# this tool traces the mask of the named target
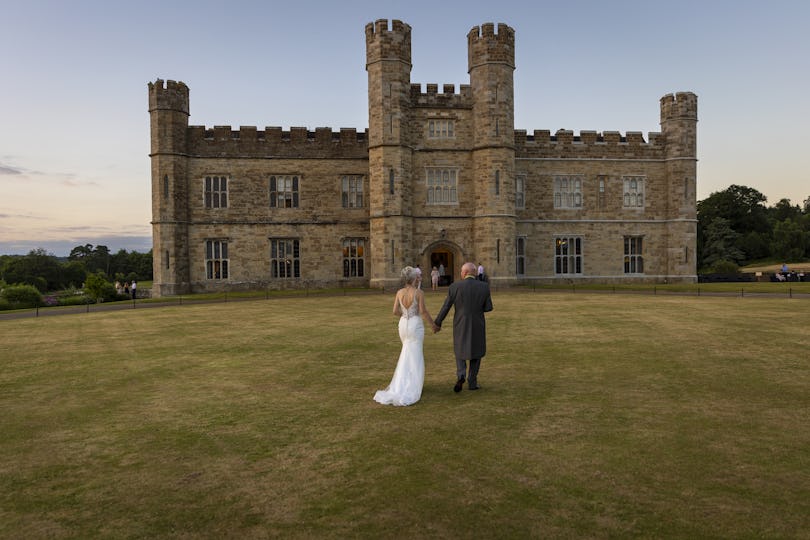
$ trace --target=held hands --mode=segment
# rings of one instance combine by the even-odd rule
[[[441,329],[441,327],[436,324],[435,325],[435,321],[432,325],[432,329],[434,334],[438,333]]]

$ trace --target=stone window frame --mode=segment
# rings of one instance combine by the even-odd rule
[[[525,209],[525,198],[526,174],[520,174],[515,176],[515,205],[516,209]]]
[[[301,175],[295,174],[274,174],[269,176],[269,203],[271,208],[285,209],[286,208],[299,208],[299,183],[301,179]]]
[[[205,265],[206,279],[211,280],[228,280],[230,274],[228,250],[228,239],[224,238],[212,238],[205,240]]]
[[[644,235],[625,235],[623,239],[624,249],[623,264],[624,270],[624,274],[644,274],[643,239]]]
[[[456,138],[455,123],[455,119],[449,118],[429,118],[426,122],[426,128],[427,138],[433,140],[447,140]]]
[[[301,277],[300,272],[301,267],[300,254],[300,240],[297,238],[287,237],[279,238],[269,238],[269,247],[270,275],[271,279],[297,279]]]
[[[343,275],[344,278],[360,278],[365,277],[365,270],[366,266],[365,262],[366,244],[367,242],[365,238],[357,237],[348,237],[343,239],[342,243]]]
[[[578,210],[583,208],[583,195],[584,175],[578,174],[559,174],[553,176],[554,209],[565,210]]]
[[[581,235],[571,235],[556,235],[554,239],[555,267],[554,265],[555,275],[582,275],[584,263],[583,238]]]
[[[204,176],[203,183],[203,201],[205,209],[219,209],[228,207],[228,190],[230,183],[230,176],[218,174],[213,174]]]
[[[646,176],[642,175],[626,175],[622,177],[623,184],[622,209],[643,210],[646,198],[645,191]]]
[[[341,176],[341,203],[343,208],[363,208],[365,203],[364,188],[365,183],[363,175],[354,175],[348,174]]]
[[[426,166],[425,171],[426,199],[426,204],[431,206],[446,205],[458,205],[458,177],[461,169],[458,167],[442,167]]]
[[[525,276],[526,272],[526,252],[527,238],[524,234],[516,237],[515,248],[515,264],[516,276]]]

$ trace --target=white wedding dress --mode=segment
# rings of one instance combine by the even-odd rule
[[[406,309],[400,300],[401,317],[398,326],[402,347],[398,362],[389,386],[384,390],[380,390],[375,393],[374,400],[382,404],[405,406],[416,403],[420,399],[423,387],[425,370],[423,353],[424,325],[418,311],[418,303],[415,298],[411,305]]]

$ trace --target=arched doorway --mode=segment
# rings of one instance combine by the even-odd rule
[[[429,251],[429,256],[431,271],[433,267],[438,268],[440,273],[439,282],[439,286],[448,286],[453,282],[455,269],[455,258],[453,250],[445,246],[437,246]]]

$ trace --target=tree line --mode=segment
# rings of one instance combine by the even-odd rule
[[[810,259],[810,196],[800,205],[793,205],[789,199],[782,199],[772,206],[766,206],[767,199],[761,192],[746,186],[732,185],[723,191],[715,192],[697,203],[698,226],[697,231],[698,273],[725,273],[737,271],[739,267],[756,262],[796,262]]]
[[[112,254],[107,246],[100,245],[85,244],[73,248],[66,259],[61,259],[41,248],[33,250],[26,255],[0,255],[0,281],[10,285],[18,284],[31,285],[42,293],[72,288],[80,290],[89,276],[102,276],[109,282],[116,281],[151,280],[153,276],[152,263],[152,251],[143,253],[122,249]]]

